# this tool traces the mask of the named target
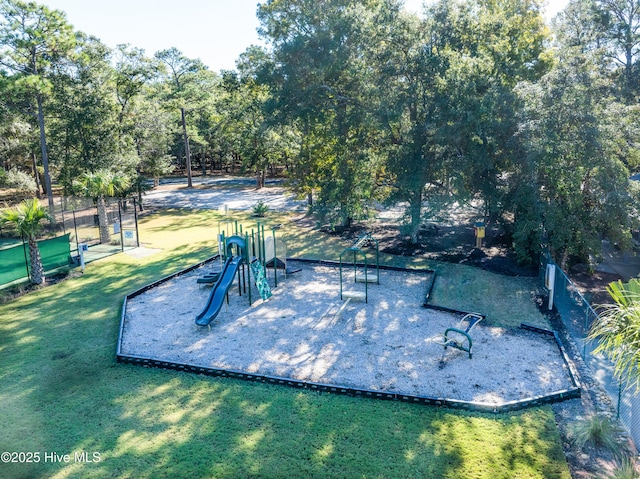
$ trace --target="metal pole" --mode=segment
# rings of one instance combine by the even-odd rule
[[[356,249],[354,249],[353,252],[353,256],[354,274],[354,283],[357,282],[357,258]]]
[[[63,197],[61,197],[61,202],[60,200],[61,206],[61,213],[63,228],[63,234],[66,234],[65,220],[64,215],[64,210]]]
[[[135,226],[136,234],[136,243],[137,247],[140,247],[139,234],[138,222],[137,211],[137,202],[135,197],[134,196],[133,201]]]
[[[247,264],[245,259],[243,266],[242,264],[242,280],[243,290],[245,294],[247,291],[247,286],[246,281],[247,273],[245,272],[245,268],[249,265]],[[242,255],[243,259],[246,258],[246,251],[242,251]]]
[[[239,267],[237,271],[238,283],[239,292],[239,296],[242,296],[242,292],[241,275],[241,271],[243,268],[244,267]],[[240,251],[237,252],[240,254]]]
[[[23,244],[23,250],[25,261],[25,265],[27,273],[27,276],[30,280],[31,278],[29,264],[25,245],[24,234],[21,235]]]
[[[251,255],[255,257],[256,255],[256,239],[253,228],[251,231]]]
[[[77,252],[79,249],[78,235],[77,228],[77,224],[76,219],[75,210],[72,210],[73,216],[74,226],[76,241],[76,246]]]
[[[245,262],[247,266],[248,289],[248,297],[250,306],[252,305],[251,286],[251,272],[250,257],[250,253],[247,247],[246,247],[244,253],[245,258]],[[248,240],[249,236],[248,233],[245,233],[245,247],[248,246]]]
[[[259,256],[260,262],[263,266],[264,265],[266,261],[265,256],[266,254],[265,250],[264,234],[264,225],[260,225],[258,226],[259,230]]]
[[[617,413],[616,417],[619,421],[620,417],[620,411],[622,392],[622,383],[623,382],[619,381],[618,399],[617,408]]]
[[[278,285],[277,272],[277,256],[276,239],[275,228],[273,228],[272,231],[273,240],[274,254],[273,262],[274,264],[274,283],[276,289]]]
[[[367,273],[368,275],[368,269],[367,258],[366,253],[363,252],[365,272],[365,302],[368,303],[368,278]]]
[[[377,280],[377,284],[380,284],[379,262],[379,245],[378,241],[374,239],[376,251],[376,268]]]
[[[585,314],[585,335],[588,331],[589,329],[588,320],[589,310],[587,307]],[[586,358],[586,337],[583,341],[583,358]]]
[[[340,298],[342,301],[343,297],[343,286],[342,267],[342,255],[345,253],[343,252],[344,253],[340,255],[339,269],[340,277]]]
[[[121,201],[118,201],[118,214],[120,230],[121,246],[121,251],[124,252],[124,239],[122,218],[121,209]]]

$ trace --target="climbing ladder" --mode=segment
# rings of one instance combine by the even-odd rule
[[[353,244],[350,249],[361,251],[367,247],[375,247],[375,266],[376,264],[375,274],[370,274],[367,270],[366,260],[365,263],[365,271],[356,274],[355,279],[356,282],[364,282],[380,284],[379,281],[379,248],[378,241],[369,233],[364,233],[363,235],[359,236]],[[364,253],[366,258],[366,254]]]
[[[254,275],[256,285],[258,289],[260,295],[263,300],[266,301],[272,296],[272,293],[266,278],[265,269],[261,262],[255,258],[251,263],[251,268]]]

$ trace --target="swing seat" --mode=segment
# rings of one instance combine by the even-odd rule
[[[434,339],[433,342],[444,347],[445,351],[449,346],[466,352],[469,354],[469,359],[472,359],[472,338],[470,333],[475,326],[485,318],[483,316],[477,313],[468,313],[462,318],[457,327],[451,327],[446,329],[444,334]]]
[[[355,281],[358,282],[365,283],[363,282],[374,283],[379,284],[379,278],[377,274],[357,274],[355,277]]]
[[[366,293],[361,291],[343,291],[342,294],[342,299],[350,299],[364,301],[366,298]]]

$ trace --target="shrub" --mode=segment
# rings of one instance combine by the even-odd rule
[[[260,200],[253,208],[253,212],[254,216],[260,217],[264,217],[269,210],[269,206]]]
[[[637,471],[635,462],[632,458],[625,456],[613,470],[607,474],[599,477],[602,479],[640,479],[640,473]]]
[[[37,190],[37,186],[35,180],[29,175],[15,168],[13,168],[3,175],[0,175],[0,180],[5,187],[14,189],[22,193],[35,193]]]
[[[595,414],[588,418],[580,421],[573,427],[574,441],[577,447],[582,449],[589,444],[598,447],[602,447],[609,450],[618,456],[622,450],[619,437],[622,432],[620,425],[609,417]]]

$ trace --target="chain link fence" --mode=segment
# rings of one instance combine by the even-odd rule
[[[0,249],[0,281],[0,286],[24,280],[30,277],[31,265],[27,242],[22,243]],[[38,241],[38,245],[45,274],[47,274],[70,265],[70,251],[69,234]]]
[[[100,245],[104,248],[109,247],[120,247],[120,251],[139,246],[137,215],[137,202],[135,198],[122,199],[108,198],[106,204],[106,214],[110,238],[108,243],[101,242],[100,235],[99,213],[98,208],[94,201],[89,198],[61,197],[55,203],[55,222],[46,228],[49,234],[70,234],[70,241],[75,244],[74,250],[77,250],[77,245],[81,243],[87,244],[89,248]]]
[[[54,200],[54,221],[44,226],[39,242],[43,259],[51,257],[56,265],[54,270],[65,265],[70,266],[79,265],[78,253],[79,245],[86,244],[89,248],[84,254],[85,263],[140,246],[137,216],[138,203],[135,198],[123,199],[109,198],[106,205],[106,215],[108,224],[109,238],[108,242],[101,242],[98,208],[92,199],[80,197],[59,197]],[[29,265],[23,240],[10,229],[6,228],[0,231],[0,238],[4,246],[0,251],[0,286],[27,278]],[[60,259],[64,255],[64,262]],[[60,252],[66,248],[65,253]]]
[[[613,375],[613,365],[609,359],[603,355],[593,353],[598,344],[587,339],[592,323],[598,316],[596,312],[565,273],[551,258],[549,254],[541,255],[539,269],[541,282],[547,290],[553,284],[553,305],[557,310],[565,327],[580,349],[582,357],[591,370],[595,379],[599,382],[610,398],[616,409],[618,417],[626,428],[636,444],[640,444],[640,395],[636,395],[634,388],[628,388]]]

